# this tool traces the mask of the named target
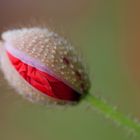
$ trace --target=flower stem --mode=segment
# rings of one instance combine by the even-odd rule
[[[132,119],[120,112],[110,105],[103,100],[95,96],[88,94],[86,97],[86,101],[92,105],[103,114],[107,117],[108,117],[117,123],[132,130],[137,133],[140,134],[140,126],[139,122],[136,122],[136,121]]]

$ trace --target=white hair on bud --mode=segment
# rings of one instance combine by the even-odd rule
[[[67,102],[60,100],[57,99],[57,101],[53,98],[49,96],[43,95],[45,94],[40,93],[40,91],[39,91],[33,87],[24,80],[23,79],[14,68],[11,64],[11,63],[8,58],[4,50],[5,49],[2,49],[1,56],[1,64],[2,70],[4,74],[6,79],[13,88],[14,86],[16,91],[17,89],[17,92],[27,99],[32,102],[43,104],[53,104],[57,102],[57,104],[64,104]],[[69,104],[74,104],[70,102],[69,102]]]
[[[41,28],[35,27],[33,28],[25,28],[14,30],[8,31],[2,34],[2,37],[4,41],[9,43],[13,47],[25,53],[34,58],[39,60],[40,62],[48,67],[56,77],[60,79],[76,90],[80,93],[84,94],[84,92],[88,90],[90,86],[90,83],[85,69],[74,47],[66,40],[55,33],[51,31],[50,31],[46,28]]]

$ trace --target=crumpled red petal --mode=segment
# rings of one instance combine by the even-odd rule
[[[81,95],[61,81],[52,76],[45,72],[43,72],[34,67],[31,66],[23,62],[17,58],[13,56],[10,52],[7,51],[7,54],[11,62],[14,67],[23,78],[31,85],[42,93],[52,97],[56,99],[58,99],[68,101],[79,101],[81,97]]]

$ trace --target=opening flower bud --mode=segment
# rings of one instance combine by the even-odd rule
[[[11,85],[17,89],[19,93],[26,97],[30,100],[36,102],[44,103],[51,102],[56,102],[61,104],[66,103],[72,103],[79,102],[86,94],[90,87],[90,83],[87,74],[83,65],[73,46],[64,39],[57,34],[48,30],[47,28],[40,28],[34,27],[36,28],[25,28],[4,32],[2,35],[3,42],[1,54],[1,67],[7,79]]]

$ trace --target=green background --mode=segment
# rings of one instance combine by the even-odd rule
[[[92,84],[90,92],[107,100],[111,104],[118,107],[121,112],[140,118],[139,103],[140,98],[139,93],[140,89],[138,85],[138,82],[133,74],[135,72],[129,67],[133,67],[133,62],[129,63],[129,42],[133,44],[129,35],[133,31],[134,23],[129,24],[134,15],[136,20],[138,11],[136,13],[129,15],[130,11],[132,12],[135,8],[131,10],[131,2],[116,0],[115,1],[109,0],[92,0],[94,1],[86,0],[76,0],[78,1],[70,0],[53,0],[39,1],[35,0],[23,1],[25,2],[19,0],[5,1],[0,0],[0,13],[1,19],[0,28],[1,32],[5,30],[10,29],[13,27],[20,26],[43,24],[57,32],[61,35],[64,36],[75,45],[84,57]],[[16,93],[7,83],[2,74],[1,73],[0,88],[0,140],[107,140],[111,139],[116,140],[139,140],[138,136],[133,137],[128,131],[109,120],[105,118],[93,108],[84,101],[80,104],[76,106],[60,108],[42,106],[28,102],[20,97]],[[133,34],[134,39],[137,34]]]

